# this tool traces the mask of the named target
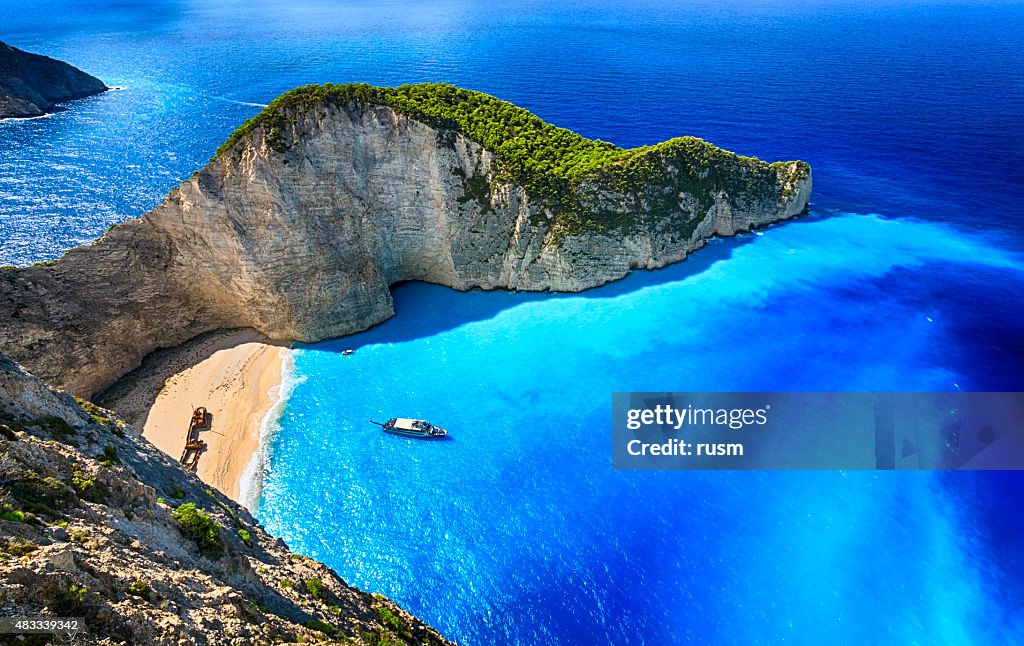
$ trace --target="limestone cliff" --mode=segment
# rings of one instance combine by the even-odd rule
[[[51,389],[0,354],[0,616],[84,617],[89,631],[75,643],[186,644],[260,644],[331,641],[352,644],[411,644],[437,646],[448,643],[438,633],[384,598],[351,588],[324,564],[291,553],[281,540],[269,536],[243,508],[211,489],[103,409]]]
[[[804,162],[767,163],[726,152],[693,137],[628,151],[550,126],[531,114],[492,97],[447,86],[410,86],[394,89],[359,86],[311,86],[288,93],[238,131],[211,162],[171,192],[164,203],[142,217],[115,226],[96,242],[70,251],[54,265],[0,269],[0,348],[51,384],[87,397],[136,366],[147,353],[217,328],[251,327],[275,339],[311,341],[357,332],[393,315],[389,285],[408,280],[428,281],[456,288],[579,291],[621,278],[633,268],[657,268],[683,259],[713,235],[728,235],[802,214],[811,189],[810,169]]]
[[[108,89],[102,81],[66,63],[44,56],[23,51],[0,42],[0,118],[15,118],[39,116],[57,109],[56,103],[98,94]]]

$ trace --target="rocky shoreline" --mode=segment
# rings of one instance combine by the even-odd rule
[[[448,643],[435,631],[385,598],[350,587],[326,565],[290,552],[282,540],[269,536],[247,511],[185,470],[109,411],[50,388],[0,354],[0,566],[0,616],[84,617],[88,632],[79,638],[80,643],[207,644],[211,645],[338,642],[358,644],[402,644],[439,645]]]
[[[102,81],[69,64],[44,56],[23,51],[0,41],[0,119],[36,117],[62,109],[58,103],[86,97],[101,93],[109,89]]]

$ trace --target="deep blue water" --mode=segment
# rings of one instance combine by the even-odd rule
[[[1019,554],[1024,481],[1018,474],[836,473],[618,473],[610,470],[610,392],[614,390],[1024,390],[1024,6],[1014,3],[744,2],[496,2],[356,2],[88,3],[7,1],[0,17],[0,40],[73,62],[123,90],[74,103],[72,110],[42,119],[0,123],[0,264],[23,264],[52,257],[157,204],[169,188],[204,162],[230,131],[281,91],[306,82],[452,82],[510,99],[556,124],[629,147],[688,133],[766,160],[804,158],[815,168],[812,218],[714,244],[685,263],[576,296],[457,292],[434,286],[409,284],[395,289],[397,318],[359,336],[296,349],[289,396],[267,442],[258,516],[290,545],[327,562],[353,583],[391,596],[462,643],[990,643],[1018,642],[1024,631],[1024,565]],[[427,417],[452,429],[452,441],[429,444],[383,436],[366,421],[396,414]]]

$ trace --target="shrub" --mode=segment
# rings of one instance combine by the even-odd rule
[[[78,397],[73,398],[79,406],[88,413],[92,422],[106,427],[117,436],[124,436],[121,426],[124,422],[120,420],[109,411],[100,407],[89,401]]]
[[[109,467],[115,464],[120,464],[121,461],[117,453],[116,447],[107,444],[104,449],[103,458],[100,463],[105,467]]]
[[[314,578],[307,579],[305,583],[305,587],[308,593],[315,599],[322,602],[326,602],[327,598],[327,590],[323,585],[322,581],[318,578],[312,577]]]
[[[280,587],[287,589],[293,589],[294,583],[291,579],[287,578],[282,578],[280,581]]]
[[[224,543],[220,533],[220,526],[203,510],[198,508],[192,503],[184,503],[172,512],[172,516],[181,526],[186,534],[190,536],[196,542],[201,554],[213,558],[219,558],[225,551]]]
[[[382,631],[375,632],[377,633],[363,632],[359,634],[364,643],[374,646],[405,646],[405,642],[398,640],[391,635]]]
[[[176,499],[184,499],[186,494],[185,493],[178,484],[177,482],[172,482],[171,489],[172,493],[172,497]]]
[[[38,549],[38,545],[26,539],[17,538],[9,540],[4,549],[9,554],[17,557],[26,556],[34,552]]]
[[[11,510],[0,513],[0,518],[7,521],[16,522],[25,522],[25,515],[23,511],[17,510]]]
[[[87,477],[77,463],[73,468],[73,473],[70,485],[81,498],[88,501],[102,504],[106,499],[108,493],[106,488],[101,482],[97,482],[95,478]]]
[[[139,579],[131,583],[128,588],[128,593],[132,595],[144,598],[147,598],[149,594],[149,587],[145,581]]]
[[[59,616],[68,616],[78,611],[85,602],[88,592],[84,585],[72,584],[67,592],[61,595],[54,603],[52,609]]]
[[[65,483],[52,477],[41,478],[33,469],[21,469],[7,484],[11,496],[19,502],[19,507],[26,512],[60,517],[65,509],[73,504],[78,498],[72,488]]]
[[[333,636],[337,633],[337,629],[333,624],[319,620],[313,620],[306,623],[306,627],[323,633],[329,636]]]
[[[374,610],[381,622],[385,625],[393,630],[400,635],[407,636],[411,634],[408,627],[403,619],[387,607],[383,606],[377,606]]]
[[[252,547],[251,535],[249,531],[245,529],[239,529],[237,533],[241,539],[247,546]]]
[[[16,422],[8,422],[9,425],[16,430],[28,431],[28,428],[34,428],[49,434],[62,441],[67,439],[74,434],[74,430],[68,422],[62,418],[54,416],[45,416],[31,420]]]

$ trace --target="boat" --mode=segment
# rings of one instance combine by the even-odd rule
[[[355,350],[353,349],[345,349],[347,350],[343,350],[342,355],[346,356],[351,355],[353,354]]]
[[[398,435],[421,438],[440,438],[447,435],[447,430],[433,425],[423,420],[418,420],[406,418],[391,418],[386,423],[382,423],[371,420],[371,423],[381,426],[385,432]]]

